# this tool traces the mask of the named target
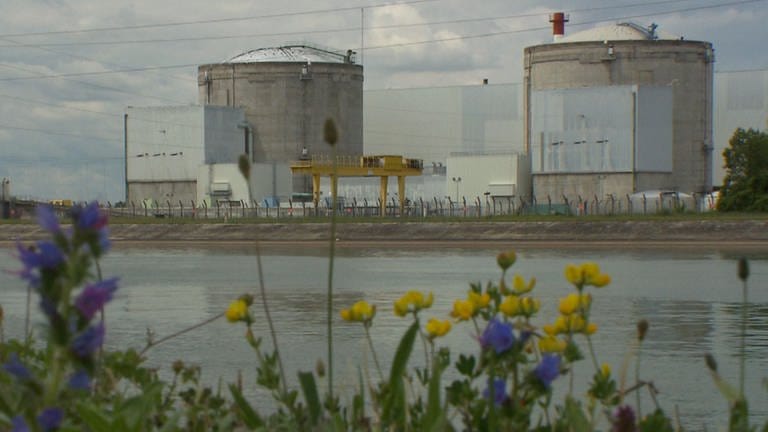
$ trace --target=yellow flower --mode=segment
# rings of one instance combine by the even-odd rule
[[[603,363],[601,366],[600,373],[601,371],[602,376],[606,378],[610,377],[611,373],[611,368],[609,364],[607,363]]]
[[[524,297],[520,299],[520,307],[522,315],[529,317],[536,313],[540,308],[540,300],[530,297]]]
[[[516,294],[521,295],[530,292],[535,286],[536,282],[536,278],[532,277],[530,281],[526,283],[524,278],[519,274],[515,274],[513,280],[513,288]]]
[[[464,321],[468,320],[473,317],[475,311],[473,305],[470,301],[461,299],[455,301],[453,305],[453,309],[450,315],[460,321]]]
[[[497,263],[501,269],[505,271],[515,263],[516,259],[516,255],[514,251],[509,251],[507,252],[503,252],[497,255]]]
[[[224,314],[229,322],[235,322],[239,321],[246,320],[248,316],[248,306],[245,300],[239,299],[230,304],[230,305]]]
[[[599,288],[608,285],[611,281],[610,275],[600,273],[599,265],[592,262],[588,262],[580,265],[569,264],[566,266],[564,274],[566,279],[572,284],[580,288],[587,285],[591,285]]]
[[[425,309],[431,307],[433,300],[433,295],[431,291],[425,299],[424,295],[420,292],[416,291],[409,291],[394,303],[394,311],[397,316],[404,316],[411,311],[415,313],[422,309]]]
[[[431,318],[427,323],[425,329],[428,334],[430,339],[443,336],[449,332],[451,328],[451,322],[447,320],[439,320],[435,318]]]
[[[589,323],[584,330],[584,333],[587,335],[592,335],[597,332],[598,328],[597,324],[593,323]]]
[[[563,315],[570,315],[578,309],[579,305],[579,294],[573,293],[561,299],[559,306],[559,312]]]
[[[513,295],[505,297],[498,309],[506,316],[511,317],[517,316],[521,314],[521,310],[520,301],[519,297]]]
[[[559,353],[563,352],[566,348],[567,343],[563,340],[552,336],[546,336],[539,339],[539,350],[543,353]]]
[[[468,295],[468,299],[472,304],[474,309],[476,310],[480,309],[485,308],[489,305],[490,301],[490,295],[487,293],[479,294],[473,291],[469,291]]]
[[[366,322],[372,320],[376,312],[376,307],[371,305],[365,301],[358,301],[349,309],[343,309],[340,313],[342,319],[346,321],[351,321]]]

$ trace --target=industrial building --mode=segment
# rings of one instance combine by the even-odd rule
[[[671,190],[700,193],[710,192],[712,187],[712,127],[713,49],[709,42],[689,41],[660,31],[654,26],[646,28],[630,23],[621,23],[587,30],[568,36],[563,35],[565,14],[553,14],[555,40],[551,43],[528,47],[524,51],[524,75],[526,120],[525,135],[526,151],[531,155],[533,194],[537,197],[588,197],[623,196],[645,190]]]
[[[199,104],[239,108],[244,111],[251,141],[252,162],[283,163],[322,154],[330,154],[331,150],[323,140],[323,126],[328,117],[334,121],[339,135],[335,150],[338,155],[361,155],[363,151],[363,68],[355,63],[354,53],[350,51],[343,55],[328,49],[305,45],[290,45],[282,47],[258,49],[246,52],[222,63],[201,65],[198,70]],[[306,193],[311,191],[311,180],[304,177],[295,179],[295,192]]]

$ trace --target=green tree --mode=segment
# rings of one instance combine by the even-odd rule
[[[725,211],[768,211],[768,133],[753,129],[738,128],[734,133],[729,142],[729,147],[724,152],[726,173],[717,206],[718,210]]]

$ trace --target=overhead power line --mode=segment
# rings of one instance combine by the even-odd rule
[[[306,11],[269,14],[239,17],[230,17],[213,19],[185,21],[135,25],[93,28],[73,30],[64,30],[37,32],[18,33],[0,34],[0,37],[22,37],[48,35],[55,35],[112,31],[133,30],[168,27],[174,27],[192,25],[224,23],[278,18],[295,16],[321,14],[367,9],[432,2],[441,0],[411,0],[409,1],[381,3],[367,6],[354,6],[337,8],[319,9]]]

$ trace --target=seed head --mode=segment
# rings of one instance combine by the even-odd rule
[[[324,138],[325,142],[334,147],[338,139],[338,132],[334,122],[332,119],[328,118],[324,124]]]
[[[749,269],[748,260],[743,257],[739,259],[738,264],[738,276],[742,281],[746,281],[746,280],[749,276]]]
[[[717,363],[713,356],[709,353],[708,352],[705,356],[705,361],[707,366],[711,371],[716,372],[717,372]]]
[[[649,326],[648,320],[642,319],[637,323],[637,331],[638,339],[639,341],[643,341],[648,330]]]

